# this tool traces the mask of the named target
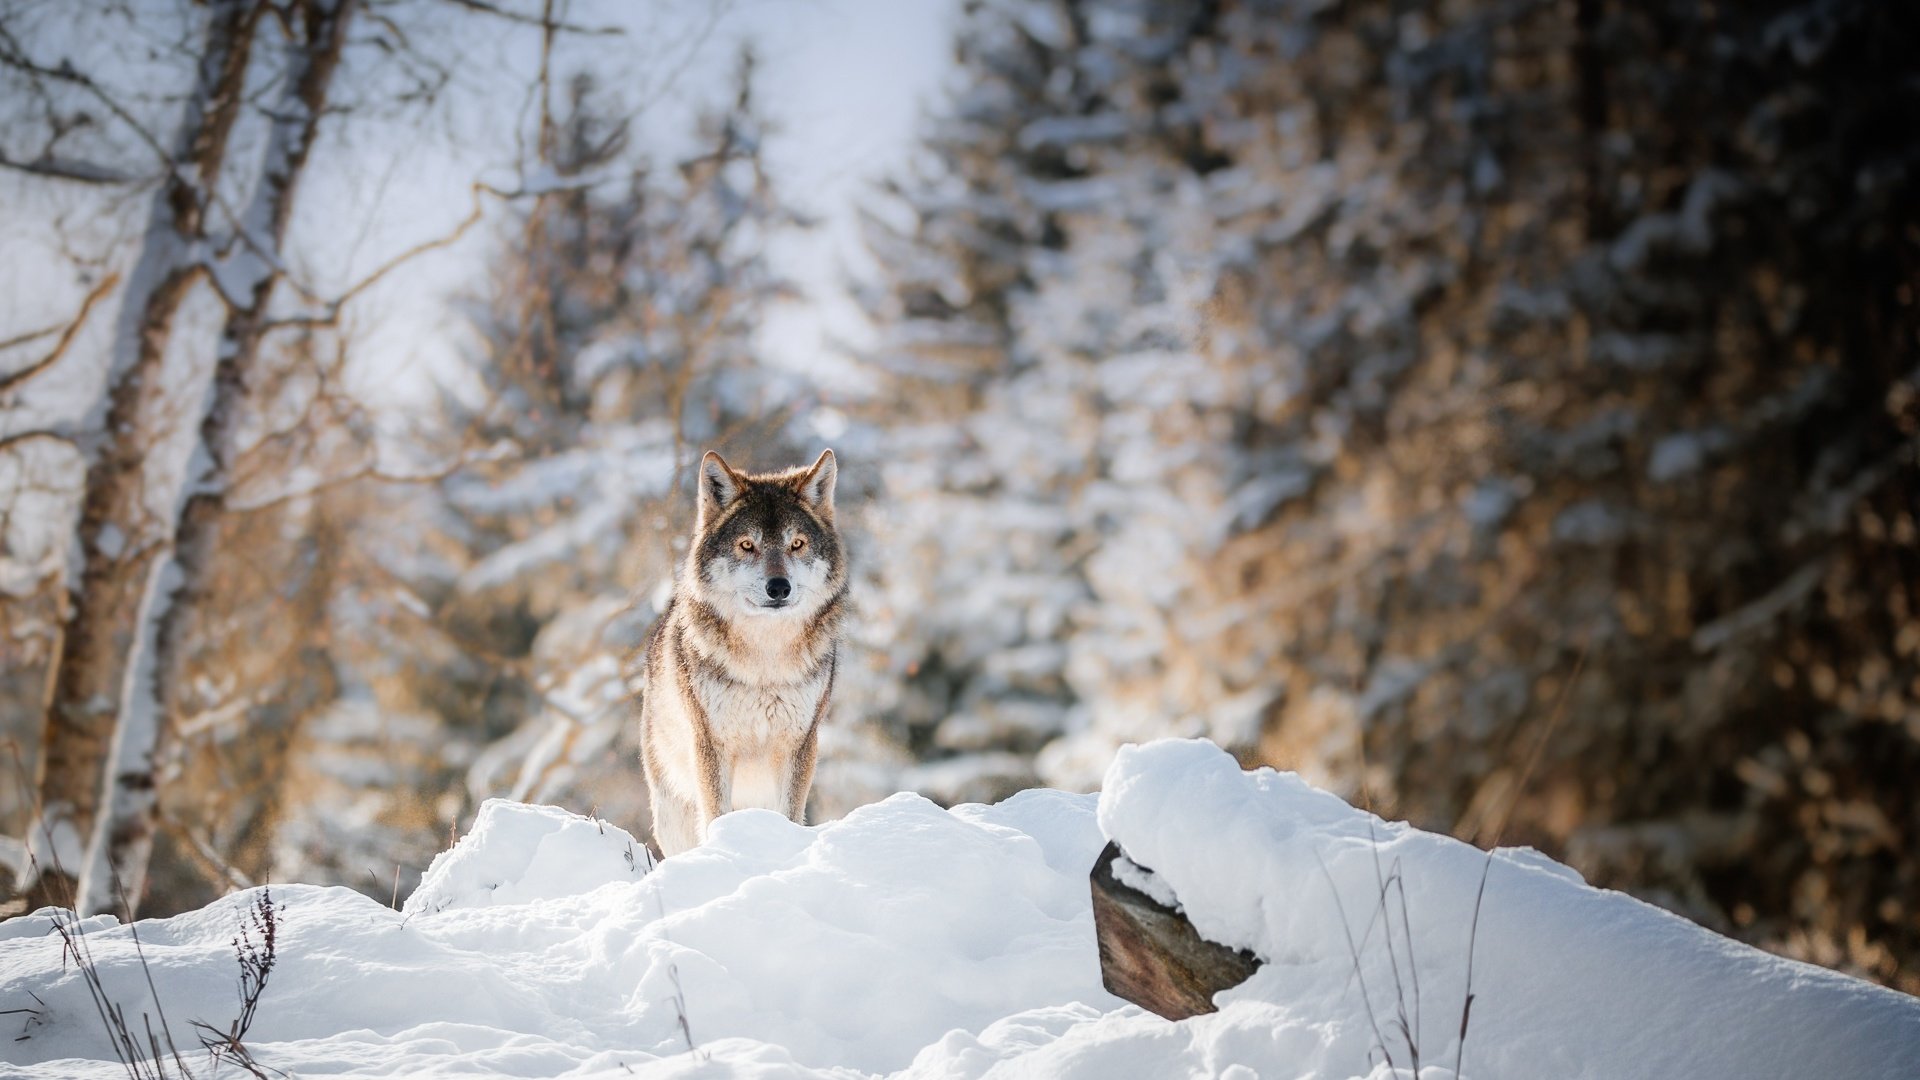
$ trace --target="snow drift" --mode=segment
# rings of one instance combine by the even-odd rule
[[[1196,1024],[1239,1031],[1245,1040],[1271,1028],[1277,1054],[1308,1045],[1327,1076],[1384,1048],[1400,1067],[1412,1065],[1403,1022],[1428,1065],[1454,1062],[1471,947],[1473,1000],[1462,1072],[1466,1077],[1911,1077],[1920,1058],[1920,1000],[1834,972],[1763,953],[1623,894],[1587,886],[1576,872],[1530,849],[1501,849],[1494,858],[1462,842],[1381,820],[1284,772],[1243,773],[1228,756],[1202,742],[1170,740],[1121,750],[1107,774],[1099,811],[1101,829],[1181,900],[1189,918],[1207,938],[1249,949],[1268,962],[1246,983],[1217,997],[1223,1011]],[[1487,883],[1474,935],[1474,908],[1483,872]],[[1291,1042],[1277,1039],[1288,1027],[1301,1030]]]
[[[705,846],[657,865],[617,826],[547,808],[492,801],[398,912],[349,890],[283,885],[279,959],[248,1044],[261,1063],[302,1076],[897,1076],[947,1080],[991,1076],[1212,1076],[1329,1078],[1405,1076],[1417,1045],[1426,1080],[1451,1075],[1482,853],[1452,840],[1381,821],[1284,773],[1243,771],[1205,742],[1168,741],[1121,752],[1099,798],[1033,790],[996,805],[945,809],[905,793],[813,829],[760,810],[722,818]],[[1920,1001],[1823,970],[1767,956],[1624,896],[1586,887],[1573,872],[1529,851],[1503,851],[1492,860],[1473,958],[1474,1003],[1462,1070],[1467,1077],[1907,1076],[1920,1052]],[[1204,931],[1268,961],[1250,981],[1219,996],[1221,1012],[1174,1025],[1117,1000],[1101,988],[1086,874],[1107,837],[1117,839]],[[224,1025],[237,1007],[232,937],[254,893],[135,928],[159,998],[148,991],[131,930],[99,919],[81,926],[104,985],[132,1016],[163,1013],[183,1044],[190,1019]],[[123,1074],[45,911],[0,925],[0,1005],[26,1038],[0,1044],[0,1075],[107,1077]]]

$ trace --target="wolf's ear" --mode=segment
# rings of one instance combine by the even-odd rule
[[[699,518],[702,523],[712,520],[737,498],[741,488],[742,479],[715,451],[707,451],[700,464],[698,483],[699,492],[697,500]]]
[[[823,451],[811,468],[797,481],[797,488],[803,500],[824,517],[831,519],[834,511],[833,499],[837,472],[836,460],[831,448]]]

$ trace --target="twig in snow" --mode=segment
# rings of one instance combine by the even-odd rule
[[[685,992],[679,976],[677,964],[670,962],[668,966],[668,975],[674,987],[673,1001],[675,1006],[677,1022],[690,1053],[704,1055],[699,1049],[691,1034]],[[654,895],[659,912],[658,921],[664,922],[665,914],[664,898],[656,881],[654,888]],[[651,851],[643,846],[640,850],[645,854],[647,872],[651,872],[658,865]],[[633,860],[633,853],[630,845],[625,857],[631,866]],[[663,941],[671,942],[662,928],[660,935]]]
[[[397,910],[397,889],[399,866],[396,864],[389,909]],[[373,890],[372,898],[377,899],[379,887],[378,875],[368,866],[365,871],[368,873]]]
[[[125,1010],[108,992],[90,947],[89,935],[79,928],[81,919],[74,907],[55,909],[52,931],[62,939],[63,961],[71,958],[80,974],[110,1044],[130,1080],[169,1080],[165,1060],[170,1055],[175,1063],[178,1077],[191,1080],[192,1076],[173,1041],[163,1008],[135,928],[130,919],[127,928],[134,942],[137,956],[161,1021],[160,1034],[154,1033],[151,1016],[143,1012],[141,1016],[145,1039],[138,1037],[128,1023]],[[162,1033],[165,1037],[165,1048],[161,1042]]]
[[[1353,970],[1358,981],[1366,1014],[1376,1042],[1390,1069],[1396,1068],[1391,1053],[1374,1012],[1362,969],[1359,950],[1354,940],[1338,887],[1322,857],[1317,850],[1315,856],[1334,899],[1348,947]]]
[[[1497,823],[1487,850],[1470,923],[1469,947],[1463,992],[1462,1010],[1453,1071],[1456,1078],[1460,1075],[1474,995],[1472,991],[1472,976],[1478,929],[1487,880],[1500,839],[1512,810],[1523,793],[1544,749],[1563,716],[1574,686],[1583,669],[1590,647],[1588,642],[1583,644],[1572,670],[1546,726],[1531,751],[1512,794]]]
[[[1368,820],[1370,844],[1377,885],[1376,909],[1384,924],[1384,935],[1394,981],[1397,1023],[1409,1052],[1413,1074],[1417,1077],[1421,1069],[1418,1044],[1419,1020],[1419,995],[1417,969],[1412,942],[1411,927],[1407,917],[1404,878],[1400,861],[1395,859],[1391,873],[1383,874],[1379,856],[1379,843],[1372,820]],[[1397,886],[1399,891],[1403,938],[1407,946],[1409,976],[1412,982],[1414,1001],[1413,1017],[1410,1024],[1406,1006],[1406,994],[1393,938],[1392,913],[1387,904],[1388,888]]]
[[[224,1032],[198,1020],[192,1023],[203,1032],[201,1045],[210,1052],[216,1062],[223,1056],[262,1080],[266,1080],[267,1069],[255,1060],[242,1042],[254,1021],[260,1000],[276,962],[280,913],[285,906],[273,904],[269,888],[263,887],[242,921],[239,932],[232,942],[240,968],[239,983],[241,1010]]]
[[[668,973],[675,989],[674,999],[678,1024],[686,1042],[689,1053],[698,1053],[698,1048],[691,1036],[684,991],[678,975],[677,964],[669,963]]]
[[[30,1039],[32,1028],[46,1022],[49,1011],[44,1000],[29,989],[27,993],[37,1004],[37,1008],[17,1008],[0,1010],[0,1015],[25,1015],[27,1019],[23,1023],[21,1033],[12,1040],[18,1042]]]
[[[166,1038],[167,1046],[182,1076],[188,1078],[191,1074],[187,1069],[171,1034],[159,993],[153,980],[151,968],[145,957],[131,905],[117,872],[112,875],[113,890],[119,898],[126,919],[128,933],[134,945],[137,958],[161,1023],[162,1032]],[[150,1022],[143,1012],[143,1022],[147,1023],[149,1042],[154,1052],[154,1060],[159,1061],[159,1046],[153,1035]]]

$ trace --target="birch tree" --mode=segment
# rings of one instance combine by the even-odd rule
[[[159,174],[134,263],[126,278],[106,383],[104,420],[84,438],[94,444],[77,526],[80,561],[46,709],[37,774],[39,817],[31,828],[30,903],[69,902],[86,913],[138,902],[150,853],[167,681],[175,673],[161,646],[178,643],[181,607],[204,572],[238,432],[238,415],[270,324],[269,307],[286,270],[281,251],[303,170],[327,109],[329,88],[341,61],[355,0],[305,0],[284,7],[256,0],[226,0],[189,19],[186,47],[200,59],[170,142],[155,139],[116,94],[66,59],[42,60],[7,32],[0,61],[22,77],[92,99],[120,121],[158,162]],[[192,364],[193,341],[180,341],[181,318],[198,297],[216,311],[215,363]],[[201,407],[188,476],[174,475],[164,451],[182,437],[179,400]],[[54,180],[118,177],[111,167],[42,157],[31,167]],[[267,127],[259,154],[234,155],[235,133],[251,106]],[[249,101],[261,84],[270,88],[265,106]]]
[[[174,700],[185,650],[181,641],[188,607],[201,598],[229,485],[229,470],[237,455],[240,417],[269,326],[269,306],[285,272],[281,254],[301,174],[318,133],[352,19],[355,0],[316,1],[297,8],[288,21],[287,70],[282,73],[280,98],[269,112],[271,127],[260,177],[237,225],[244,239],[222,277],[228,315],[219,339],[210,402],[200,427],[198,446],[172,541],[172,595],[163,599],[154,615],[154,686],[142,697],[131,697],[117,740],[106,813],[99,819],[81,884],[81,898],[88,910],[111,907],[114,881],[131,898],[140,896],[152,847],[158,805],[156,763],[162,759],[171,725],[158,721],[159,705]]]
[[[171,527],[154,509],[154,453],[170,427],[165,371],[176,318],[191,292],[207,282],[206,248],[213,235],[214,197],[241,109],[263,4],[226,0],[209,5],[190,38],[200,59],[170,138],[160,141],[93,79],[60,59],[45,61],[28,53],[9,31],[0,36],[0,64],[43,87],[92,99],[114,116],[159,163],[143,231],[122,291],[107,376],[104,415],[88,469],[78,528],[79,566],[46,714],[35,780],[40,806],[28,836],[32,862],[25,890],[32,906],[73,900],[85,845],[98,817],[103,773],[117,720],[134,702],[137,642],[157,599]],[[104,165],[66,163],[62,171],[109,177],[121,171]]]

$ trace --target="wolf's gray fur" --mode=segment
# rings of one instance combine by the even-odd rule
[[[827,711],[834,680],[839,628],[846,602],[848,575],[834,517],[835,458],[829,449],[812,466],[765,474],[740,474],[710,450],[699,465],[696,531],[670,600],[649,641],[641,716],[643,759],[651,795],[655,840],[664,856],[698,845],[712,820],[737,807],[767,807],[801,823],[816,761],[819,726]]]

